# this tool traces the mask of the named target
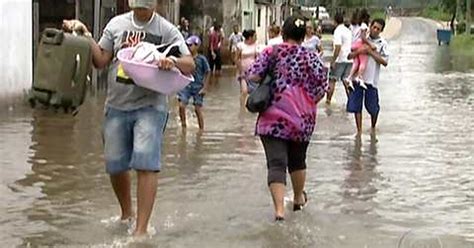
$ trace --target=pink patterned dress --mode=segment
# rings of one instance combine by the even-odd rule
[[[273,97],[271,106],[264,112],[259,114],[256,126],[256,135],[263,136],[269,136],[286,140],[305,142],[309,141],[316,125],[317,103],[324,95],[328,88],[327,75],[327,69],[317,54],[301,46],[285,43],[275,46],[277,50],[277,60],[274,73],[276,80],[272,83]],[[274,63],[272,56],[274,47],[267,47],[260,55],[252,65],[247,72],[246,76],[257,75],[263,78],[267,69]]]

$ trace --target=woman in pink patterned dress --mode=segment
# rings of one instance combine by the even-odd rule
[[[268,70],[274,68],[274,74],[276,79],[272,84],[273,94],[272,105],[265,111],[259,114],[256,126],[256,135],[260,136],[265,150],[268,170],[267,180],[274,204],[276,221],[284,220],[284,199],[286,180],[286,170],[290,173],[294,194],[293,211],[301,210],[307,201],[307,197],[304,188],[306,173],[306,154],[309,142],[315,127],[316,119],[317,104],[323,97],[328,87],[327,78],[327,71],[320,58],[316,53],[301,46],[306,30],[306,21],[301,17],[291,16],[285,22],[283,28],[283,35],[284,43],[276,46],[266,48],[247,72],[247,79],[259,82],[265,75]],[[277,49],[274,53],[273,49]]]

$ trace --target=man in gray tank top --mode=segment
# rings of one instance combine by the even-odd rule
[[[171,56],[156,62],[161,69],[169,70],[176,66],[184,74],[191,74],[194,70],[194,62],[182,36],[177,28],[154,11],[156,4],[156,0],[129,0],[129,5],[132,11],[115,17],[107,24],[98,44],[91,38],[91,44],[93,55],[93,62],[96,68],[104,68],[109,64],[107,100],[106,98],[104,133],[106,170],[110,175],[112,185],[121,207],[121,220],[132,222],[135,216],[131,202],[131,179],[129,171],[133,168],[137,173],[137,206],[136,225],[133,235],[138,236],[147,234],[147,228],[155,200],[157,184],[157,174],[161,169],[160,162],[161,144],[168,117],[167,96],[135,85],[128,76],[124,73],[116,56],[120,49],[134,46],[143,40],[157,45],[164,44],[180,43],[179,48],[180,58]],[[91,36],[85,25],[76,20],[64,21],[64,29],[78,31],[89,37]]]

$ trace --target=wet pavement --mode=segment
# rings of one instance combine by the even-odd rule
[[[391,57],[388,68],[383,70],[380,84],[381,112],[377,136],[369,133],[368,115],[364,115],[364,133],[360,141],[354,139],[353,117],[344,112],[345,96],[339,84],[332,106],[319,105],[318,125],[309,149],[307,190],[311,200],[302,213],[288,213],[288,220],[282,226],[272,223],[272,203],[266,188],[266,172],[262,147],[253,133],[255,116],[240,109],[238,87],[231,76],[222,77],[213,87],[206,100],[205,118],[207,130],[199,132],[190,108],[188,112],[188,131],[181,130],[174,105],[166,133],[163,155],[164,169],[160,176],[157,204],[151,222],[158,233],[150,239],[139,242],[130,242],[125,227],[112,222],[118,212],[117,204],[104,169],[101,135],[104,93],[93,91],[76,117],[39,109],[33,110],[26,106],[18,106],[0,111],[0,162],[2,166],[0,189],[2,200],[0,207],[0,237],[3,247],[72,246],[105,247],[363,247],[474,247],[474,124],[474,69],[455,65],[445,48],[437,46],[434,23],[416,19],[403,19],[402,35],[390,42]]]

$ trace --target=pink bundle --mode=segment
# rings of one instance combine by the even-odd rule
[[[156,46],[150,43],[142,42],[135,47],[122,49],[118,52],[117,57],[121,64],[125,73],[134,81],[136,85],[158,92],[168,95],[174,94],[188,85],[188,84],[195,79],[191,76],[184,76],[179,69],[175,68],[168,71],[159,69],[157,65],[154,62],[163,58],[168,54],[173,45],[170,45],[162,54],[156,49],[166,45]]]

